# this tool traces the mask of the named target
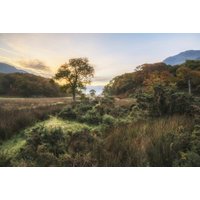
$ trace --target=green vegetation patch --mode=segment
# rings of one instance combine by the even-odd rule
[[[13,137],[9,140],[3,143],[0,147],[0,152],[3,152],[8,157],[13,157],[17,155],[17,154],[20,150],[26,143],[26,141],[23,135],[22,134],[18,134],[20,135],[17,135]]]
[[[32,130],[38,126],[42,126],[48,131],[49,130],[60,128],[64,133],[68,133],[71,132],[71,133],[79,131],[86,129],[91,130],[93,127],[83,123],[81,123],[74,121],[64,120],[60,118],[56,117],[51,117],[51,118],[42,122],[38,123],[34,126],[30,128],[25,130],[26,135],[27,134],[31,134]]]

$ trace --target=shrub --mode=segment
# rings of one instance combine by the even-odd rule
[[[186,93],[182,92],[176,92],[172,94],[169,101],[168,105],[169,109],[168,109],[170,114],[191,114],[191,106],[193,102],[193,97],[190,95]]]
[[[101,99],[100,99],[98,104],[96,104],[95,108],[99,113],[100,115],[109,114],[111,113],[115,106],[114,102],[114,98],[110,97],[105,97]]]
[[[74,108],[74,110],[76,113],[77,117],[79,117],[85,114],[87,111],[92,109],[94,104],[92,103],[86,102],[82,102],[77,104],[76,104]]]
[[[68,144],[68,149],[67,147],[68,152],[73,153],[87,153],[91,151],[93,147],[94,139],[94,137],[86,130],[84,131],[75,133],[71,136],[69,141]]]
[[[102,120],[103,124],[105,124],[111,126],[113,126],[114,125],[116,121],[115,118],[110,115],[106,114],[104,115],[103,116]]]
[[[180,158],[174,161],[173,165],[175,166],[186,167],[199,167],[200,165],[200,155],[192,151],[187,151],[189,152],[180,152]]]
[[[16,166],[20,165],[21,166],[91,166],[93,158],[91,157],[90,152],[92,152],[94,143],[96,142],[95,138],[87,129],[77,132],[70,133],[66,132],[59,128],[50,129],[46,129],[43,125],[39,125],[27,133],[27,141],[25,146],[23,147],[14,160],[13,165]]]
[[[77,116],[75,112],[72,107],[73,106],[69,106],[65,107],[59,114],[59,118],[60,117],[64,119],[76,119]]]
[[[11,158],[9,157],[8,156],[6,152],[0,151],[0,167],[7,167],[11,166]]]
[[[33,165],[30,163],[34,163],[34,165],[39,166],[56,166],[57,164],[57,159],[61,153],[63,155],[66,149],[65,143],[66,141],[63,131],[60,128],[48,130],[44,128],[41,124],[40,126],[38,126],[29,133],[28,133],[27,137],[27,141],[26,145],[22,148],[20,153],[19,154],[19,159],[24,159],[22,160],[26,161],[27,165]]]
[[[142,110],[139,108],[140,107],[136,105],[132,107],[130,112],[128,116],[132,121],[136,121],[141,120],[147,118],[148,114],[148,112],[144,110]]]
[[[102,118],[98,111],[97,110],[93,108],[92,110],[87,111],[87,112],[82,118],[83,121],[90,124],[95,124],[97,125],[101,123],[102,122]]]
[[[119,118],[127,116],[130,110],[126,108],[120,106],[116,106],[115,109],[114,107],[110,113],[110,115],[112,115],[114,117],[119,117]]]

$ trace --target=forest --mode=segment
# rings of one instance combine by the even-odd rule
[[[31,74],[25,73],[12,73],[10,74],[0,73],[0,96],[15,97],[56,97],[63,96],[64,94],[57,83],[52,79],[42,77]]]
[[[33,103],[29,102],[25,108],[26,101],[19,105],[18,99],[13,105],[13,102],[1,104],[0,111],[2,118],[0,124],[0,166],[39,166],[45,167],[49,166],[70,167],[176,167],[191,167],[200,166],[200,60],[188,60],[183,64],[172,66],[163,63],[145,64],[138,66],[134,72],[120,75],[111,80],[104,88],[102,96],[97,96],[94,90],[88,95],[79,92],[91,81],[94,71],[87,58],[81,59],[70,59],[68,64],[61,65],[53,81],[45,82],[45,96],[60,96],[57,81],[64,78],[66,82],[61,89],[72,94],[72,98],[67,100],[58,98],[55,102],[44,101],[43,105],[30,107]],[[30,95],[20,89],[22,84],[32,79],[21,78],[15,85],[16,89],[10,87],[4,91],[7,86],[7,81],[14,77],[23,75],[16,74],[12,75],[0,75],[0,95],[8,95],[15,94],[29,97]],[[36,93],[31,87],[31,95],[41,95],[40,91]],[[32,116],[30,120],[24,121],[27,116]],[[38,89],[43,87],[36,85]]]

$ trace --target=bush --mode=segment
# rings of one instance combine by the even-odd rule
[[[82,102],[80,103],[79,103],[74,106],[74,110],[76,113],[76,114],[78,117],[85,114],[88,110],[91,110],[94,104],[92,103],[86,102]]]
[[[8,156],[6,152],[1,151],[0,154],[0,167],[7,167],[11,166],[11,158],[9,157]]]
[[[76,113],[72,107],[73,106],[69,106],[65,107],[59,114],[59,118],[60,117],[64,119],[74,119],[72,120],[76,119],[77,116]]]
[[[111,126],[113,126],[114,125],[116,121],[115,118],[110,115],[106,114],[104,115],[103,116],[102,120],[103,124],[105,124]]]
[[[129,114],[128,118],[129,118],[133,121],[138,121],[139,120],[146,119],[148,115],[148,112],[144,110],[142,110],[138,107],[140,106],[134,105],[136,106],[133,106]]]
[[[77,132],[70,133],[66,132],[59,128],[50,129],[50,130],[41,125],[39,125],[27,133],[27,140],[26,144],[20,151],[12,163],[15,166],[93,166],[92,162],[93,158],[91,157],[90,152],[92,152],[95,142],[95,138],[87,129]],[[5,160],[3,164],[5,166]]]
[[[199,167],[200,165],[200,155],[192,151],[187,151],[189,152],[184,153],[186,152],[180,152],[180,158],[174,161],[173,165],[177,167],[177,166],[182,167]]]
[[[123,117],[127,116],[130,110],[126,108],[120,106],[116,106],[115,109],[114,107],[110,113],[110,115],[112,115],[114,117],[120,117],[118,118]]]
[[[86,122],[86,123],[98,125],[99,124],[102,122],[102,118],[98,111],[97,110],[93,108],[92,110],[87,111],[87,113],[82,117],[82,121]]]
[[[58,165],[58,161],[57,161],[60,154],[64,154],[66,147],[65,145],[66,139],[63,132],[60,128],[48,130],[44,128],[41,124],[40,126],[38,126],[29,133],[28,132],[27,138],[27,142],[25,146],[21,149],[21,151],[18,156],[19,156],[19,160],[21,159],[25,161],[25,163],[29,166],[54,166]]]
[[[191,106],[193,102],[193,97],[187,93],[181,92],[176,92],[172,94],[169,101],[168,105],[169,109],[168,109],[170,114],[191,114]]]
[[[84,131],[75,133],[71,136],[69,141],[68,143],[68,147],[67,149],[69,153],[87,153],[91,151],[93,147],[94,141],[94,137],[86,130]]]

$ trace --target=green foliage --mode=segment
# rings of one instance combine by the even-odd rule
[[[104,116],[103,114],[102,123],[110,126],[113,126],[116,122],[115,118],[113,116],[106,114]]]
[[[70,132],[67,130],[60,127],[56,127],[49,129],[43,124],[42,124],[35,127],[28,133],[26,141],[26,145],[22,148],[13,162],[14,165],[31,166],[90,166],[95,164],[95,161],[91,162],[92,158],[89,151],[92,151],[95,140],[94,136],[89,133],[87,129],[83,129],[79,131]]]
[[[136,105],[132,107],[130,112],[129,113],[128,117],[129,119],[130,117],[131,121],[137,121],[141,120],[146,119],[148,118],[148,114],[147,111],[141,109],[141,107],[140,109],[138,105]]]
[[[99,124],[102,122],[102,117],[98,111],[94,108],[92,110],[88,110],[84,116],[82,117],[82,121],[86,122],[86,123],[98,125]]]
[[[55,75],[55,79],[57,80],[61,80],[65,81],[65,85],[63,86],[67,89],[65,90],[70,89],[72,93],[74,102],[76,99],[76,95],[77,91],[81,90],[81,89],[85,88],[86,84],[89,84],[94,74],[94,68],[89,64],[89,60],[86,58],[73,58],[75,59],[70,59],[68,63],[63,64],[58,70],[57,74]]]
[[[199,167],[200,165],[200,155],[194,152],[190,151],[186,152],[187,153],[183,152],[180,152],[180,158],[174,161],[174,166],[187,167]]]
[[[194,105],[194,100],[193,96],[192,96],[187,93],[183,92],[179,92],[175,89],[174,88],[161,86],[159,85],[160,86],[156,86],[155,85],[153,94],[142,93],[137,95],[136,97],[137,99],[138,107],[143,110],[144,113],[148,113],[152,117],[156,117],[168,115],[180,114],[184,114],[191,115],[193,112],[192,106]]]
[[[10,162],[11,158],[6,155],[8,154],[3,151],[0,151],[0,167],[10,167],[11,165],[11,160]]]
[[[60,112],[58,116],[64,119],[74,119],[72,120],[76,119],[77,116],[75,111],[73,110],[72,106],[68,106],[66,107]]]

